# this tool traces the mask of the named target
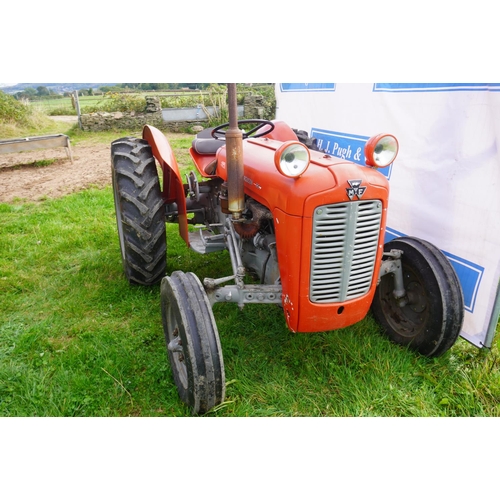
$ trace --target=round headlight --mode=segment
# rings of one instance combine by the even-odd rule
[[[281,174],[288,177],[296,178],[303,174],[308,168],[310,160],[310,156],[308,148],[300,142],[288,141],[283,144],[275,153],[275,165]]]
[[[365,156],[367,165],[375,167],[384,168],[391,164],[397,156],[399,147],[397,139],[393,135],[385,134],[380,134],[369,139],[365,146]]]

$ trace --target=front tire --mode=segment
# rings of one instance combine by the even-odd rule
[[[385,252],[395,249],[403,251],[402,260],[403,279],[407,304],[401,308],[393,295],[394,283],[393,276],[389,274],[382,277],[376,291],[372,305],[372,310],[375,317],[382,326],[390,340],[398,344],[406,346],[428,357],[436,357],[447,351],[456,342],[462,327],[464,312],[463,295],[459,280],[452,266],[446,257],[437,247],[426,241],[411,237],[401,237],[388,242],[384,247]]]
[[[164,214],[164,207],[155,160],[147,141],[135,138],[123,138],[113,142],[111,146],[112,170],[112,179],[117,225],[122,259],[125,275],[130,283],[146,285],[151,285],[159,282],[166,272],[166,232]]]
[[[161,284],[161,304],[163,325],[168,355],[175,383],[181,400],[191,408],[194,414],[202,414],[225,401],[225,376],[221,345],[213,313],[206,293],[198,278],[192,273],[177,271],[170,276],[164,277]]]

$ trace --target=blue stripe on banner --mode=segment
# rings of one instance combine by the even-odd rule
[[[336,83],[280,83],[280,90],[283,92],[334,92],[336,89]]]
[[[484,273],[484,269],[483,267],[448,252],[443,252],[446,256],[454,268],[460,281],[464,297],[464,306],[466,310],[472,313],[474,310],[476,300],[482,277]],[[395,238],[405,236],[405,234],[388,227],[386,227],[385,242],[390,241]]]
[[[311,128],[311,137],[317,138],[318,146],[321,150],[333,156],[348,160],[358,164],[362,166],[366,166],[366,162],[364,154],[364,148],[369,137],[314,128]],[[390,179],[393,163],[388,166],[377,170],[388,179]]]
[[[374,83],[373,92],[433,92],[456,91],[500,91],[500,83]]]

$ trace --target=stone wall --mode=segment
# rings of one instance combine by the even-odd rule
[[[161,107],[159,98],[154,96],[150,97],[146,97],[146,106],[144,112],[129,111],[131,112],[98,112],[81,115],[81,126],[84,131],[127,130],[142,129],[145,124],[154,126],[160,129],[175,132],[185,131],[189,129],[195,132],[208,126],[208,120],[184,121],[175,121],[166,122],[163,120]],[[244,106],[244,119],[258,118],[262,118],[264,113],[263,97],[259,95],[249,95],[245,97]]]
[[[250,94],[244,97],[244,119],[263,119],[265,111],[264,102],[263,96]]]
[[[133,111],[127,112],[100,112],[85,114],[81,115],[81,121],[82,129],[86,131],[98,131],[128,129],[140,129],[147,124],[163,129],[165,124],[162,117],[160,102],[159,97],[146,97],[146,106],[144,112],[137,112]]]

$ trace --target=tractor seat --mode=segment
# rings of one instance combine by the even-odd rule
[[[224,140],[215,139],[211,136],[211,132],[214,127],[205,129],[196,135],[195,139],[193,140],[192,145],[193,149],[199,154],[204,155],[215,155],[218,149],[225,144]]]
[[[220,147],[225,145],[225,141],[220,140],[211,138],[210,139],[200,138],[195,138],[192,143],[192,147],[198,154],[205,155],[215,155],[217,151]]]

